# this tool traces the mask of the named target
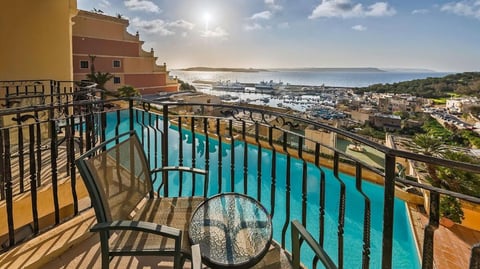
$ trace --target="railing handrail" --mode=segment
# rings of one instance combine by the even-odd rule
[[[147,134],[143,134],[146,144],[161,142],[162,151],[154,156],[162,156],[162,163],[168,166],[168,130],[171,119],[178,118],[180,137],[184,126],[192,131],[193,141],[197,132],[202,133],[207,139],[215,136],[219,143],[217,167],[222,170],[222,147],[234,147],[234,141],[241,141],[246,145],[250,143],[257,147],[258,156],[256,180],[246,181],[245,172],[248,168],[244,158],[243,170],[244,176],[243,188],[247,190],[247,184],[257,185],[257,199],[262,200],[260,196],[261,180],[262,150],[270,148],[273,155],[280,152],[286,153],[287,172],[292,158],[297,157],[301,162],[303,174],[298,176],[301,191],[302,221],[298,223],[307,228],[306,221],[307,186],[304,185],[307,177],[307,162],[311,161],[320,172],[320,185],[325,184],[320,156],[331,163],[335,181],[345,188],[342,177],[339,173],[339,162],[349,161],[354,170],[357,191],[361,193],[365,203],[365,212],[364,242],[369,242],[370,234],[365,233],[370,228],[370,218],[369,199],[362,191],[362,170],[368,170],[384,179],[384,208],[382,254],[382,268],[392,267],[392,262],[393,204],[395,182],[419,188],[430,194],[430,220],[425,232],[425,268],[430,268],[433,251],[433,232],[438,226],[438,207],[440,195],[451,196],[480,205],[480,198],[459,193],[428,185],[427,183],[406,180],[396,174],[395,158],[404,158],[412,161],[454,168],[480,174],[480,165],[449,160],[391,148],[345,130],[323,123],[278,111],[272,111],[267,109],[228,104],[216,104],[193,102],[185,103],[153,101],[141,98],[113,98],[105,100],[83,100],[64,103],[53,103],[0,110],[0,117],[20,115],[26,113],[39,113],[44,110],[45,119],[31,123],[0,127],[0,157],[10,159],[14,157],[21,159],[28,151],[30,158],[40,158],[41,147],[40,123],[53,135],[50,146],[52,157],[56,157],[58,153],[57,144],[56,121],[67,120],[64,127],[67,148],[70,153],[67,166],[72,182],[72,195],[75,196],[75,167],[73,161],[75,152],[87,150],[109,139],[104,135],[107,124],[103,104],[121,101],[129,101],[129,129],[134,130],[135,115],[139,115],[155,106],[162,113],[157,113],[156,119],[164,118],[162,126],[149,127],[149,131],[155,132],[155,141],[151,142]],[[321,142],[290,129],[299,124],[309,126],[337,134],[347,139],[375,149],[384,156],[384,167],[375,167],[330,145]],[[24,126],[29,128],[30,151],[19,144],[19,155],[12,156],[10,150],[12,146],[9,140],[10,132],[19,134],[18,141],[23,141]],[[342,189],[339,195],[338,230],[339,249],[343,249],[343,232],[345,224],[345,193]],[[208,115],[188,112],[180,115],[172,112],[174,107],[197,107],[223,113]],[[75,113],[67,113],[61,117],[55,115],[54,110],[67,108],[86,108]],[[35,178],[39,177],[40,171],[35,171],[35,165],[41,165],[41,161],[31,163],[30,184],[36,184]],[[7,204],[12,202],[12,184],[10,180],[0,187],[9,190]],[[290,226],[298,232],[297,222],[291,223],[287,221],[282,231],[283,234]],[[368,264],[370,245],[365,243],[363,257]],[[14,227],[9,222],[9,241],[14,242]],[[322,223],[325,213],[321,201],[318,211]],[[51,162],[52,174],[57,177],[57,165]],[[107,123],[118,132],[119,118],[117,122]],[[57,205],[55,209],[56,224],[59,224],[59,209]],[[315,147],[307,152],[306,142],[313,142]],[[286,192],[292,191],[292,183],[288,178]],[[343,254],[340,250],[338,267],[342,267]],[[60,97],[69,93],[54,93],[48,97]],[[287,197],[285,212],[289,210],[291,197]],[[268,134],[264,131],[260,134],[259,127],[268,126]],[[150,118],[145,122],[137,122],[140,126],[149,124]],[[280,135],[276,134],[273,139],[272,130],[280,130]],[[472,257],[473,263],[479,259],[475,253]],[[181,119],[190,118],[188,126]],[[274,175],[272,175],[272,188],[276,184]],[[210,164],[210,160],[205,160],[206,170]],[[273,205],[275,193],[272,193],[270,198]],[[233,165],[229,175],[234,178]],[[196,148],[193,144],[191,148],[194,156]],[[236,156],[231,156],[230,161],[232,165]],[[52,183],[53,188],[57,188],[57,181]],[[58,88],[59,81],[51,84]],[[194,167],[197,162],[192,155]],[[9,209],[9,214],[13,217],[13,211]],[[232,127],[236,122],[242,125]],[[471,251],[478,252],[478,246]],[[320,152],[320,147],[328,153]],[[254,124],[247,128],[246,123]],[[326,198],[323,192],[320,199]],[[245,113],[240,119],[239,113]],[[308,159],[315,156],[315,161]],[[294,145],[288,143],[291,139]],[[286,247],[284,241],[281,246]]]
[[[213,104],[193,102],[184,103],[168,102],[164,102],[139,98],[133,98],[133,100],[146,103],[156,104],[162,106],[187,106],[222,107],[254,112],[266,114],[267,113],[275,116],[288,117],[297,121],[307,123],[316,127],[330,131],[341,135],[371,147],[387,155],[419,161],[444,166],[452,166],[472,172],[480,173],[480,165],[460,162],[447,159],[430,156],[397,149],[393,149],[384,145],[372,141],[366,138],[346,130],[333,127],[329,125],[317,122],[309,119],[305,119],[297,116],[264,109],[254,108],[225,104]]]

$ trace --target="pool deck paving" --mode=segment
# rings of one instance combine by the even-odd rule
[[[434,268],[439,269],[464,269],[469,268],[471,250],[472,246],[480,242],[480,232],[456,224],[450,228],[440,225],[434,234]],[[422,251],[425,226],[428,224],[428,216],[422,212],[417,206],[409,206],[410,211],[412,218],[413,225],[420,251]]]

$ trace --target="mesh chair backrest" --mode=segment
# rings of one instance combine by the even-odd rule
[[[104,209],[105,219],[101,221],[123,220],[129,219],[132,212],[144,198],[153,195],[149,167],[142,147],[136,135],[132,135],[126,140],[117,144],[103,152],[84,161],[97,187],[98,197]]]

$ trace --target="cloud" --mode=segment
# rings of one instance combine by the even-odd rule
[[[133,27],[138,28],[136,29],[142,30],[148,33],[153,33],[158,34],[162,36],[166,36],[175,35],[177,30],[183,30],[185,33],[185,30],[192,30],[195,25],[189,22],[182,19],[170,22],[166,22],[160,19],[150,20],[143,20],[137,17],[131,20],[130,20]]]
[[[145,11],[155,13],[160,13],[161,11],[160,9],[154,2],[146,0],[126,0],[124,3],[127,8],[131,10],[138,11]]]
[[[265,4],[269,7],[269,9],[276,11],[284,9],[283,8],[282,6],[275,4],[275,0],[265,0]]]
[[[140,18],[134,18],[131,22],[134,27],[149,33],[157,33],[161,35],[162,36],[167,36],[176,34],[172,30],[168,29],[169,25],[162,20],[158,19],[149,21],[138,19]]]
[[[271,19],[272,15],[273,15],[271,11],[264,11],[262,12],[256,13],[251,16],[250,19],[254,20],[261,19],[267,20]]]
[[[480,19],[480,0],[463,0],[465,1],[451,2],[443,5],[440,10],[446,12],[455,14],[461,16],[469,17],[473,17],[479,19]]]
[[[250,31],[259,30],[263,29],[263,26],[257,23],[253,23],[255,24],[248,24],[244,26],[244,30],[246,31]]]
[[[429,13],[429,10],[427,9],[416,9],[412,11],[413,16],[414,15],[419,14],[425,14]]]
[[[368,28],[362,25],[356,25],[352,27],[353,30],[360,31],[366,31],[367,29]]]
[[[229,34],[224,29],[220,27],[217,27],[213,30],[209,30],[202,32],[202,37],[206,37],[221,38],[225,39],[227,38]]]
[[[194,24],[184,20],[180,19],[181,20],[178,20],[171,22],[168,23],[168,26],[174,27],[182,29],[191,30],[193,29],[195,25]]]
[[[370,6],[369,5],[369,10],[365,12],[365,15],[368,16],[375,17],[392,16],[396,14],[396,10],[390,7],[389,7],[388,3],[384,2],[378,2],[374,4]]]
[[[309,19],[314,19],[324,17],[331,18],[335,17],[346,18],[371,17],[375,17],[392,16],[396,14],[396,10],[387,3],[385,2],[377,2],[371,5],[366,8],[360,3],[354,3],[350,0],[322,0],[322,2],[314,9],[312,13],[309,17]]]

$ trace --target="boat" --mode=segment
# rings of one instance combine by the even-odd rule
[[[238,82],[230,82],[230,80],[226,80],[228,81],[219,81],[213,84],[212,87],[213,90],[232,91],[240,92],[244,92],[245,90],[245,86],[242,84]]]
[[[255,85],[255,90],[264,93],[272,93],[276,90],[281,86],[283,85],[283,82],[275,82],[272,80],[268,81],[261,81],[260,83],[256,84]]]
[[[362,153],[366,151],[361,145],[357,144],[350,144],[349,146],[348,144],[348,149],[356,152],[360,152]]]
[[[222,101],[229,102],[236,102],[239,98],[238,96],[234,96],[227,94],[225,95],[220,95],[219,97]]]

